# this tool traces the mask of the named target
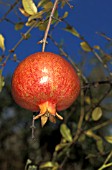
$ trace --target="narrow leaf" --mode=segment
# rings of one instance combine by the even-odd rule
[[[67,2],[62,0],[61,3],[61,8],[65,8],[64,7],[66,3]]]
[[[24,8],[24,9],[29,15],[33,15],[37,13],[37,8],[33,1],[34,0],[22,0],[22,4]]]
[[[40,0],[38,4],[38,7],[40,7],[44,5],[50,1],[51,0]]]
[[[15,30],[17,31],[22,29],[24,25],[24,23],[22,22],[18,22],[20,23],[16,23],[15,26]]]
[[[80,36],[80,35],[76,30],[75,28],[70,26],[71,25],[67,25],[66,29],[65,27],[64,30],[69,32],[75,36],[79,38]]]
[[[100,152],[102,155],[104,153],[104,149],[103,142],[102,138],[94,133],[90,130],[88,130],[85,134],[90,137],[94,139],[96,142],[97,148]]]
[[[81,143],[85,141],[86,137],[86,136],[87,135],[83,134],[79,137],[78,142],[80,142]]]
[[[5,83],[4,78],[1,73],[0,76],[0,91],[1,93],[3,86],[4,88]]]
[[[19,8],[19,10],[24,16],[28,17],[29,15],[23,8]]]
[[[61,143],[57,145],[56,144],[55,151],[58,151],[62,149],[68,145],[68,143]]]
[[[0,47],[4,52],[5,50],[5,45],[4,41],[5,41],[4,37],[1,33],[0,36]]]
[[[32,20],[27,22],[26,23],[25,25],[27,26],[31,26],[30,27],[36,23],[36,21],[35,20]]]
[[[37,13],[38,14],[33,15],[28,18],[28,22],[32,21],[31,20],[37,19],[40,18],[38,19],[42,18],[42,13],[43,15],[44,11],[41,11]]]
[[[46,30],[47,24],[48,21],[47,21],[43,23],[40,23],[38,26],[39,30],[44,31]]]
[[[40,165],[40,169],[49,168],[54,168],[52,167],[56,166],[58,167],[58,163],[56,162],[51,162],[49,161]]]
[[[68,16],[68,12],[66,11],[63,16],[62,18],[64,19],[65,18]]]
[[[99,50],[100,50],[100,46],[96,45],[92,48]]]
[[[100,138],[100,139],[96,141],[97,149],[99,150],[102,155],[104,152],[103,140]]]
[[[112,136],[105,136],[105,140],[109,143],[112,144]]]
[[[91,52],[92,50],[86,42],[85,41],[80,43],[82,49],[87,52]]]
[[[91,100],[89,96],[86,96],[85,98],[85,102],[90,105],[91,104]]]
[[[42,7],[47,10],[48,10],[52,8],[53,7],[53,3],[51,1],[47,3]]]
[[[28,168],[28,170],[37,170],[37,166],[33,165],[29,165]]]
[[[98,121],[102,116],[102,111],[101,107],[97,107],[93,110],[92,114],[92,118],[94,121]]]
[[[25,166],[25,170],[27,170],[28,165],[32,163],[33,162],[29,159],[28,159]]]
[[[67,124],[62,124],[60,128],[60,131],[64,139],[65,137],[66,141],[72,142],[72,137],[70,129],[65,125]]]

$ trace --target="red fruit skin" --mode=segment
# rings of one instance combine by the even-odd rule
[[[12,79],[12,94],[14,99],[16,103],[22,107],[31,111],[38,111],[39,109],[39,105],[43,104],[43,103],[47,102],[53,107],[51,108],[56,107],[57,112],[65,109],[69,107],[75,101],[79,94],[80,90],[80,81],[74,69],[70,64],[70,63],[58,55],[55,54],[50,52],[38,52],[27,57],[19,64],[14,73]]]

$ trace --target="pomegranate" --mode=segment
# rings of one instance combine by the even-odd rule
[[[22,107],[31,111],[35,112],[40,111],[38,115],[33,118],[35,119],[39,119],[37,118],[41,117],[41,123],[43,127],[46,122],[47,122],[48,118],[51,122],[55,123],[56,121],[55,116],[59,118],[59,119],[63,119],[63,117],[58,114],[57,111],[59,111],[63,110],[67,108],[75,101],[79,94],[80,90],[80,81],[74,69],[70,64],[70,63],[58,55],[55,54],[50,52],[38,52],[27,57],[19,64],[14,73],[12,79],[12,95],[16,103]]]

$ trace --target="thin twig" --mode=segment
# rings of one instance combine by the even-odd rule
[[[103,37],[108,41],[112,41],[112,38],[108,37],[105,33],[102,33],[96,32],[97,34]]]
[[[106,169],[111,166],[112,166],[112,162],[107,164],[106,164],[99,168],[98,170],[101,170]]]
[[[112,75],[112,73],[109,68],[107,64],[105,63],[104,62],[100,56],[94,49],[92,46],[91,48],[91,46],[88,42],[84,37],[83,35],[82,37],[82,35],[78,33],[79,34],[79,38],[80,40],[85,42],[87,44],[90,49],[90,50],[98,60],[103,66],[106,70],[108,73],[111,79]],[[73,27],[69,24],[68,23],[68,22],[64,20],[62,21],[67,25],[69,25],[72,29]]]
[[[48,23],[44,36],[43,41],[42,52],[46,51],[45,50],[46,42],[48,34],[52,20],[52,18],[56,9],[56,7],[58,3],[59,0],[55,0],[51,13],[49,19]]]
[[[78,73],[80,73],[82,78],[86,84],[87,82],[88,84],[88,81],[81,71],[76,64],[76,63],[73,62],[73,61],[68,54],[64,51],[62,47],[60,47],[60,45],[53,39],[51,35],[49,35],[49,37],[53,43],[57,46],[61,54],[62,55],[66,57],[74,67]]]
[[[88,87],[89,89],[91,85],[92,86],[96,88],[100,85],[107,84],[112,84],[112,80],[103,80],[101,81],[91,82],[85,83],[85,85],[81,88],[87,89]]]
[[[59,167],[59,170],[62,170],[64,165],[68,159],[67,155],[63,160]]]
[[[9,9],[0,20],[1,23],[7,16],[14,8],[19,2],[19,0],[17,0],[14,2],[15,3],[11,5]]]
[[[33,115],[32,124],[30,128],[32,129],[32,139],[35,139],[35,127],[36,129],[35,124],[35,120],[34,119],[35,115]]]
[[[69,145],[68,145],[66,149],[67,149],[67,151],[69,150],[67,148],[69,148],[73,145],[75,144],[79,137],[81,133],[81,129],[84,117],[84,92],[82,88],[81,90],[81,112],[78,124],[76,133],[73,139],[73,142],[69,143]],[[68,158],[67,156],[65,157],[64,158],[59,168],[59,170],[61,170],[66,162]],[[81,83],[83,83],[82,80]]]
[[[86,41],[84,37],[80,35],[80,39],[85,42],[86,42],[86,43],[91,50],[91,51],[98,60],[103,66],[106,70],[110,76],[111,77],[112,77],[112,73],[109,69],[107,64],[105,63],[104,62],[100,56],[93,48],[94,47],[90,47],[92,46],[88,43],[87,39]]]
[[[111,91],[112,89],[111,85],[110,88],[107,90],[106,90],[104,94],[94,106],[93,108],[92,106],[92,110],[94,110],[97,106],[101,105],[100,104]],[[91,107],[90,107],[87,112],[87,113],[91,111]]]
[[[68,0],[64,0],[71,9],[74,7],[74,6],[69,3]]]
[[[16,49],[25,38],[24,37],[28,36],[26,35],[30,33],[33,28],[34,28],[37,23],[34,23],[27,31],[27,32],[23,34],[23,35],[20,39],[10,51],[9,49],[9,53],[6,57],[3,63],[1,68],[1,72],[3,72],[4,67],[6,64],[11,55]]]
[[[7,18],[4,19],[4,20],[12,24],[13,25],[15,25],[15,23],[9,19]]]
[[[81,112],[78,124],[76,133],[73,140],[73,143],[75,143],[79,137],[81,132],[81,129],[84,117],[85,114],[84,109],[84,92],[82,88],[81,91]],[[81,79],[81,86],[83,86],[83,82]]]
[[[103,165],[106,164],[107,164],[107,163],[110,159],[112,156],[112,149],[111,151],[107,157]]]
[[[96,125],[96,126],[89,129],[86,131],[95,131],[101,129],[101,128],[106,126],[110,124],[112,124],[112,119],[110,119],[98,125]]]

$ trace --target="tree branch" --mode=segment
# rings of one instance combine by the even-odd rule
[[[68,54],[64,51],[62,47],[60,47],[60,45],[53,39],[51,35],[49,35],[49,37],[51,40],[59,50],[61,54],[62,55],[66,57],[70,62],[76,70],[79,74],[80,72],[80,75],[84,81],[85,83],[89,83],[88,82],[87,78],[86,78],[78,67],[73,61]]]
[[[14,2],[15,3],[11,5],[9,9],[0,20],[1,23],[7,16],[14,8],[19,2],[19,0],[17,0]]]
[[[27,31],[27,32],[23,34],[23,35],[20,39],[10,51],[9,49],[9,53],[6,57],[3,63],[2,62],[1,72],[3,72],[4,66],[5,66],[7,62],[10,57],[10,56],[16,49],[21,43],[24,39],[24,37],[28,36],[26,35],[30,33],[33,28],[34,28],[37,23],[34,23]]]
[[[83,87],[81,88],[87,89],[85,88],[90,88],[92,86],[96,88],[100,85],[105,84],[110,84],[111,85],[112,84],[112,80],[104,80],[100,81],[92,82],[85,83]]]
[[[55,10],[59,0],[55,0],[51,13],[49,19],[48,23],[44,36],[43,41],[42,52],[46,51],[45,50],[46,42],[48,34],[52,20],[52,18],[54,14]]]

